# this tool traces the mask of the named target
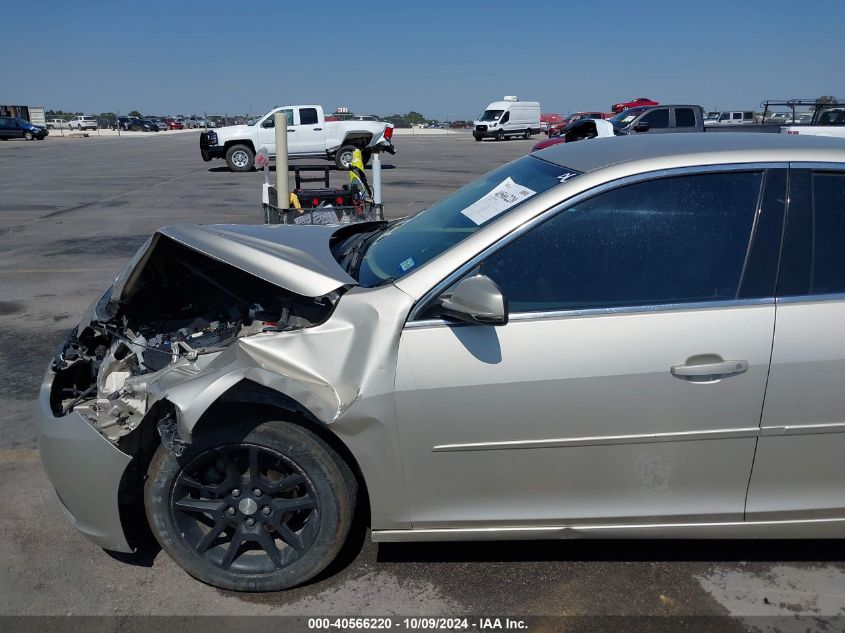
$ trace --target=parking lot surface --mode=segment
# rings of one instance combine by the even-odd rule
[[[1,532],[0,615],[138,615],[149,614],[450,615],[459,614],[740,616],[709,621],[715,630],[774,630],[764,616],[783,616],[777,627],[804,631],[826,623],[793,617],[845,616],[845,544],[835,541],[551,541],[460,544],[371,544],[364,533],[356,534],[343,561],[308,586],[274,594],[248,595],[219,591],[190,578],[153,545],[127,557],[107,554],[81,536],[67,523],[39,462],[30,413],[44,369],[56,345],[76,323],[82,311],[107,287],[129,256],[158,226],[182,223],[260,223],[260,173],[230,174],[222,160],[204,164],[199,156],[197,132],[129,139],[108,137],[0,143],[0,456]],[[397,156],[384,156],[384,198],[388,218],[414,213],[492,168],[526,153],[536,140],[474,143],[469,133],[444,136],[403,136],[397,139]],[[338,185],[345,174],[334,173]]]

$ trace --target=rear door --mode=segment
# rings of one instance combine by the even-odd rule
[[[292,136],[296,138],[299,153],[324,153],[326,149],[326,136],[324,125],[320,122],[317,108],[313,107],[302,107],[297,109],[294,127],[295,132],[289,136],[289,142]]]
[[[696,113],[694,109],[690,107],[678,107],[672,109],[674,118],[674,131],[679,132],[695,132],[699,131],[696,120]]]
[[[771,367],[746,512],[748,520],[835,518],[845,518],[845,348],[845,165],[812,167],[794,166],[790,173],[789,204],[777,294],[777,315]]]

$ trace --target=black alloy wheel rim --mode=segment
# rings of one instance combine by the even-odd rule
[[[237,444],[218,447],[207,451],[192,459],[180,472],[176,479],[171,496],[171,511],[178,533],[196,555],[218,568],[228,572],[250,575],[272,573],[288,566],[303,556],[315,541],[319,522],[319,506],[313,485],[300,467],[281,453],[266,447],[250,444]]]

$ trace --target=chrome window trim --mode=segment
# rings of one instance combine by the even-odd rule
[[[776,305],[785,304],[793,304],[810,303],[836,301],[845,301],[845,293],[826,293],[828,294],[810,295],[777,296],[776,301]]]
[[[789,167],[793,169],[815,169],[829,171],[845,171],[845,163],[825,162],[809,162],[793,161],[789,163]]]
[[[717,172],[740,171],[762,171],[768,169],[789,169],[789,161],[776,162],[730,163],[726,164],[702,165],[663,169],[636,174],[609,181],[580,193],[559,203],[536,216],[483,250],[430,289],[412,308],[406,321],[405,328],[419,322],[417,318],[420,312],[436,297],[469,272],[482,261],[499,249],[504,247],[536,226],[557,214],[563,212],[585,200],[610,190],[636,183],[670,177],[694,174],[699,175]],[[424,321],[441,321],[438,319],[430,319]]]
[[[776,300],[772,297],[731,300],[721,300],[701,302],[658,304],[563,310],[516,312],[509,314],[509,322],[518,321],[530,321],[598,316],[609,316],[627,314],[644,314],[695,310],[774,305]],[[433,327],[451,327],[470,324],[435,318],[407,322],[403,329],[415,329]]]

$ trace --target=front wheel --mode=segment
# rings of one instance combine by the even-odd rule
[[[342,146],[336,153],[335,158],[336,165],[339,170],[349,170],[354,157],[354,152],[357,148],[351,145]]]
[[[505,137],[505,135],[503,130],[499,130],[496,134],[495,136],[495,140],[498,141],[503,141]]]
[[[28,131],[24,133],[24,137],[26,141],[31,141],[35,139],[35,135],[32,132]]]
[[[232,172],[244,172],[251,171],[254,165],[255,153],[249,146],[240,144],[231,146],[226,153],[226,162]]]
[[[357,490],[354,475],[337,453],[316,434],[297,424],[272,419],[272,415],[256,413],[252,425],[239,426],[231,421],[243,418],[243,410],[230,409],[225,424],[197,439],[178,459],[161,446],[150,464],[145,491],[145,506],[151,530],[164,550],[191,575],[218,588],[239,591],[275,591],[299,585],[319,573],[337,556],[344,543],[353,519]]]

